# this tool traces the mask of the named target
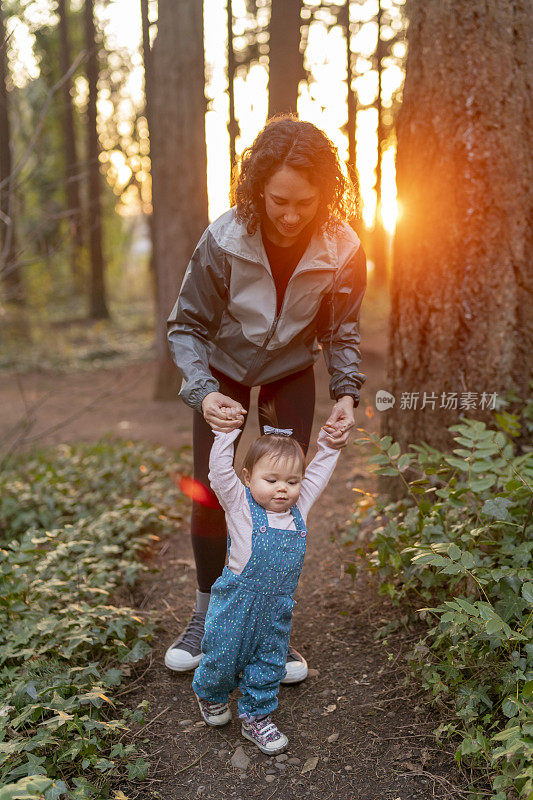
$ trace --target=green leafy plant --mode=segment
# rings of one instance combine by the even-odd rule
[[[131,724],[142,723],[146,704],[132,710],[121,704],[119,687],[134,665],[149,653],[153,624],[133,609],[115,604],[118,591],[124,586],[132,586],[144,567],[142,557],[159,537],[170,530],[170,516],[180,515],[181,499],[170,476],[175,467],[168,451],[139,444],[105,441],[96,445],[62,446],[54,450],[18,457],[14,466],[0,476],[0,714],[0,798],[39,797],[54,800],[66,794],[78,800],[108,797],[114,777],[125,768],[132,779],[144,779],[150,766],[137,754],[133,745],[123,743]]]
[[[460,737],[455,758],[491,767],[494,800],[504,800],[514,791],[521,797],[533,800],[533,640],[533,574],[532,570],[533,532],[533,454],[529,451],[519,453],[512,439],[521,433],[520,416],[501,413],[496,417],[500,430],[489,429],[484,422],[466,419],[451,428],[456,446],[449,455],[426,445],[411,445],[411,452],[402,454],[400,446],[391,439],[362,431],[358,444],[373,448],[370,460],[379,475],[395,476],[404,484],[405,498],[395,503],[371,503],[366,497],[359,503],[354,516],[354,531],[364,519],[373,523],[369,550],[360,546],[357,556],[379,577],[381,594],[427,623],[428,628],[410,654],[410,665],[443,713],[451,710],[450,719],[436,730],[437,736]],[[532,420],[529,407],[521,419]]]

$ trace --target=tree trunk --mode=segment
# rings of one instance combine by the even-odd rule
[[[72,98],[71,94],[72,82],[69,78],[62,86],[63,100],[63,137],[65,152],[65,197],[69,223],[71,247],[71,272],[75,289],[80,295],[86,291],[82,260],[83,239],[82,216],[80,193],[80,165],[78,161]],[[71,53],[68,20],[67,0],[58,0],[57,8],[59,16],[59,59],[61,75],[65,75],[71,67]]]
[[[178,374],[170,355],[166,337],[166,321],[178,294],[186,268],[197,242],[208,223],[205,124],[206,105],[204,91],[203,4],[197,0],[159,0],[158,34],[153,50],[153,108],[152,169],[154,218],[156,233],[156,265],[158,277],[158,320],[156,341],[158,365],[155,399],[173,399],[176,395]]]
[[[383,62],[385,51],[382,35],[382,18],[383,12],[381,0],[378,1],[377,28],[378,33],[376,53],[376,67],[378,79],[378,89],[376,101],[377,117],[377,155],[376,178],[376,212],[372,240],[372,258],[374,265],[374,270],[372,274],[372,280],[375,285],[382,287],[387,286],[387,270],[386,241],[382,215],[382,163],[385,135],[383,120],[382,95],[382,84]]]
[[[17,257],[15,230],[15,192],[12,180],[11,134],[10,129],[9,106],[9,97],[7,87],[8,70],[6,34],[4,20],[4,10],[0,1],[0,215],[0,228],[1,232],[0,241],[0,276],[2,280],[6,301],[22,304],[25,300],[25,293],[20,268]]]
[[[150,41],[149,0],[140,0],[142,28],[142,41],[144,73],[145,113],[149,137],[149,149],[148,156],[152,159],[152,145],[153,122],[152,102],[153,82],[152,55]],[[153,285],[154,295],[157,299],[157,272],[155,266],[155,229],[154,216],[153,212],[147,216],[152,250],[149,264]]]
[[[345,0],[345,3],[340,10],[339,21],[345,31],[346,51],[347,85],[347,119],[346,130],[348,141],[348,152],[347,169],[352,180],[356,181],[356,118],[357,104],[356,95],[352,87],[353,77],[353,72],[351,42],[350,13],[350,8],[351,0]]]
[[[297,112],[297,104],[299,83],[305,76],[303,65],[303,55],[300,51],[301,8],[302,0],[271,0],[271,15],[269,27],[269,82],[268,89],[269,93],[268,118],[279,113]]]
[[[235,69],[235,58],[233,42],[233,21],[232,0],[227,0],[227,33],[228,43],[227,47],[228,59],[228,86],[229,108],[229,115],[228,130],[230,142],[230,164],[231,174],[233,177],[233,171],[236,161],[236,138],[239,133],[239,127],[235,115],[235,102],[234,91]]]
[[[149,3],[149,0],[140,0],[142,31],[143,63],[144,67],[145,103],[145,109],[148,127],[151,123],[152,83],[153,85],[152,72],[152,63],[150,41]]]
[[[101,180],[99,164],[99,155],[100,151],[97,127],[98,59],[98,48],[94,20],[94,0],[85,0],[85,32],[87,55],[87,76],[89,91],[87,107],[88,206],[88,216],[91,268],[90,297],[90,316],[94,319],[103,319],[109,317],[106,299],[104,276],[105,267],[104,262],[102,239]]]
[[[488,419],[491,413],[479,409],[488,402],[481,393],[502,395],[512,387],[523,399],[528,395],[532,369],[533,331],[529,312],[533,278],[530,263],[532,249],[532,144],[533,124],[530,88],[532,62],[533,18],[528,0],[411,0],[408,56],[403,106],[398,121],[397,179],[402,210],[396,240],[390,332],[389,389],[397,399],[393,409],[384,413],[385,430],[404,444],[423,441],[445,448],[450,442],[445,428],[464,415]],[[401,409],[401,393],[418,393],[418,409]],[[440,407],[447,403],[454,392],[459,400],[459,409]],[[470,391],[474,409],[460,408]],[[422,409],[424,392],[434,401]]]

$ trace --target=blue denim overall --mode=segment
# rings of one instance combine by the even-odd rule
[[[202,644],[203,657],[194,674],[193,688],[197,695],[212,702],[226,702],[230,693],[238,686],[243,694],[238,703],[239,717],[253,719],[271,713],[278,705],[279,684],[286,674],[285,666],[292,620],[293,599],[305,557],[307,530],[297,505],[290,508],[297,530],[286,530],[269,527],[265,509],[256,502],[247,487],[246,492],[253,523],[251,556],[240,575],[236,575],[226,567],[212,588]]]

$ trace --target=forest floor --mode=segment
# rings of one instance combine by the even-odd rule
[[[139,667],[124,699],[134,705],[144,699],[149,701],[145,727],[135,733],[135,742],[152,767],[147,782],[133,786],[125,781],[118,786],[129,798],[173,800],[247,798],[253,795],[260,800],[299,798],[378,800],[419,800],[468,798],[467,779],[454,762],[451,744],[439,748],[432,733],[441,720],[431,711],[425,691],[406,677],[403,657],[417,637],[417,631],[402,628],[382,641],[375,638],[376,631],[394,614],[364,571],[353,580],[343,569],[351,554],[342,545],[342,529],[346,526],[355,497],[353,488],[375,491],[375,483],[358,448],[351,443],[343,453],[330,484],[309,517],[309,547],[301,583],[297,591],[292,641],[309,661],[309,678],[298,686],[281,686],[276,722],[291,739],[287,754],[270,759],[241,737],[237,718],[220,730],[210,729],[201,720],[191,689],[191,674],[176,674],[164,668],[164,651],[187,621],[194,597],[195,575],[186,525],[177,528],[175,536],[161,543],[148,570],[127,601],[157,620],[157,633],[150,658]],[[14,428],[22,418],[18,446],[42,445],[81,440],[94,441],[107,434],[177,447],[191,444],[192,412],[180,402],[153,402],[154,364],[145,361],[118,367],[63,374],[45,370],[3,375],[0,387],[0,442],[6,434],[12,441]],[[378,337],[365,348],[365,367],[368,377],[356,423],[371,430],[379,430],[379,419],[372,413],[375,391],[384,387],[384,340]],[[324,365],[318,369],[315,439],[331,408]],[[237,460],[257,433],[256,412],[252,410]]]

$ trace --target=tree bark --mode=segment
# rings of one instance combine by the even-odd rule
[[[149,150],[148,154],[151,162],[152,155],[153,114],[152,107],[153,78],[152,55],[150,41],[149,0],[140,0],[142,28],[142,40],[144,75],[145,115],[148,129],[149,141]],[[152,249],[149,264],[152,279],[154,294],[157,299],[157,271],[155,267],[155,227],[153,210],[147,217],[150,235]]]
[[[21,304],[25,302],[25,292],[20,267],[18,263],[15,230],[15,192],[12,180],[12,164],[10,118],[9,113],[9,98],[7,86],[8,72],[6,35],[4,19],[4,10],[0,1],[0,211],[1,215],[0,222],[0,275],[4,288],[5,297],[7,301]]]
[[[101,179],[99,160],[100,149],[97,125],[98,67],[98,47],[94,19],[94,0],[85,0],[85,33],[87,54],[87,76],[89,91],[87,108],[88,210],[88,220],[91,267],[90,296],[90,316],[94,319],[102,319],[110,317],[107,306],[104,275],[105,269],[102,238]]]
[[[228,42],[227,46],[228,60],[228,83],[229,115],[228,130],[230,142],[230,167],[232,177],[236,161],[236,139],[239,133],[239,127],[235,115],[235,102],[234,91],[235,69],[235,56],[233,42],[233,21],[232,0],[227,0],[227,34]]]
[[[156,339],[158,370],[155,391],[156,399],[175,399],[179,375],[169,353],[166,335],[166,321],[178,294],[186,268],[197,242],[208,223],[208,205],[207,201],[205,119],[206,105],[204,91],[203,3],[193,0],[159,0],[158,34],[153,50],[153,113],[152,163],[153,201],[156,236],[156,266],[158,278],[158,319]]]
[[[305,76],[303,65],[303,55],[300,51],[301,27],[301,0],[271,0],[271,15],[269,27],[269,80],[268,89],[269,93],[268,118],[279,113],[297,112],[297,104],[299,83]]]
[[[80,191],[80,165],[78,160],[73,105],[71,93],[72,81],[68,80],[62,85],[63,101],[63,136],[65,152],[65,197],[70,231],[71,247],[71,272],[75,289],[81,294],[85,292],[85,283],[82,260],[83,240],[82,213]],[[68,18],[67,0],[58,0],[57,8],[59,16],[59,59],[61,75],[65,75],[71,67],[71,53]]]
[[[461,416],[491,417],[490,411],[480,411],[481,393],[502,395],[513,387],[520,397],[528,396],[532,370],[533,330],[529,312],[533,279],[531,266],[532,238],[532,179],[533,126],[531,96],[533,21],[528,0],[410,0],[409,50],[403,103],[398,122],[397,180],[402,210],[396,240],[390,329],[389,388],[397,399],[393,409],[384,413],[384,429],[403,444],[424,441],[441,448],[450,444],[446,428]],[[459,400],[465,392],[477,393],[475,410],[440,408],[441,394],[457,393]],[[401,409],[401,393],[419,393],[418,409]],[[438,398],[434,407],[421,408],[424,391]]]
[[[144,67],[145,103],[145,109],[148,126],[150,126],[152,114],[151,112],[152,90],[152,63],[150,41],[149,3],[149,0],[140,0],[142,31],[143,63]]]
[[[339,14],[339,21],[345,31],[346,53],[347,85],[347,119],[346,130],[348,141],[348,152],[347,169],[352,180],[356,180],[356,123],[357,101],[355,93],[352,86],[353,78],[353,72],[351,42],[350,11],[351,0],[345,0],[345,4],[341,8]]]
[[[385,49],[382,37],[382,22],[383,10],[381,0],[379,0],[377,16],[377,32],[376,67],[378,79],[378,88],[376,102],[377,118],[377,154],[376,177],[376,212],[372,240],[372,258],[374,265],[374,270],[372,274],[372,280],[375,285],[384,288],[387,284],[387,270],[386,241],[382,215],[382,161],[385,139],[385,131],[383,123],[382,88],[383,59],[385,55]]]

